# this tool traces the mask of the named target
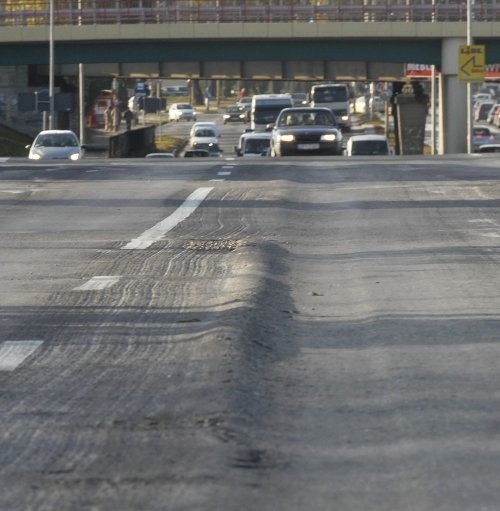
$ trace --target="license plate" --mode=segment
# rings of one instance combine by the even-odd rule
[[[297,147],[298,150],[318,150],[320,147],[321,146],[317,143],[311,143],[307,144],[298,144]]]

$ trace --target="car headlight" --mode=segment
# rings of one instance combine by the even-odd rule
[[[74,153],[70,155],[70,159],[73,161],[79,160],[80,158],[80,153]]]
[[[332,133],[328,134],[325,134],[321,136],[321,140],[327,142],[334,142],[338,139],[336,134]]]
[[[279,135],[278,138],[280,142],[292,142],[295,140],[295,136],[292,134],[282,134],[284,135]]]
[[[41,159],[41,155],[38,153],[35,152],[30,155],[30,159],[39,160]]]
[[[349,120],[349,116],[347,115],[342,115],[341,119],[344,121],[348,121]]]

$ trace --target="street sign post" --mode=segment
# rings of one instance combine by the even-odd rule
[[[483,82],[485,78],[485,45],[459,45],[458,66],[458,79],[465,82]]]

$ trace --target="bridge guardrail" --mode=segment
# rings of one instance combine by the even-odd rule
[[[288,22],[320,22],[324,21],[379,22],[386,21],[409,22],[462,22],[467,20],[466,3],[444,3],[408,5],[384,3],[377,5],[366,5],[354,3],[346,5],[299,5],[292,2],[288,5],[248,4],[243,0],[236,5],[225,5],[215,0],[193,1],[188,8],[183,0],[158,1],[150,2],[151,6],[140,6],[139,0],[135,2],[138,6],[118,7],[115,0],[93,0],[87,8],[84,0],[80,2],[83,8],[78,8],[78,3],[73,0],[55,0],[54,25],[75,25],[184,23],[220,23],[265,22],[271,23]],[[0,6],[0,26],[36,26],[49,24],[49,0],[45,2],[38,2],[35,9],[32,3],[20,3]],[[500,22],[500,4],[475,3],[472,7],[473,21]]]

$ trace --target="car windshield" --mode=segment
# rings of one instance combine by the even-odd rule
[[[490,134],[490,132],[488,128],[474,128],[474,135],[477,136],[489,136]]]
[[[195,137],[212,137],[214,138],[216,136],[214,131],[210,129],[205,129],[199,129],[195,131]]]
[[[364,141],[356,141],[352,143],[351,155],[384,155],[388,154],[388,150],[387,143],[381,140],[366,140]]]
[[[299,111],[292,111],[284,113],[280,118],[279,125],[280,127],[293,126],[306,126],[311,125],[335,127],[335,121],[333,115],[327,111]]]
[[[344,87],[328,87],[324,88],[319,88],[314,90],[313,95],[313,100],[316,102],[323,103],[347,101],[348,100],[347,93],[347,89]]]
[[[191,110],[192,108],[192,106],[188,104],[179,104],[177,107],[177,109],[182,110]]]
[[[206,150],[212,152],[219,152],[220,150],[218,144],[206,142],[201,142],[203,143],[197,143],[196,145],[196,149],[199,150]]]
[[[261,154],[269,148],[270,143],[270,139],[247,139],[245,142],[245,153],[252,153]]]
[[[35,145],[39,147],[75,147],[79,145],[76,139],[73,135],[64,133],[56,134],[41,134],[37,139]]]

